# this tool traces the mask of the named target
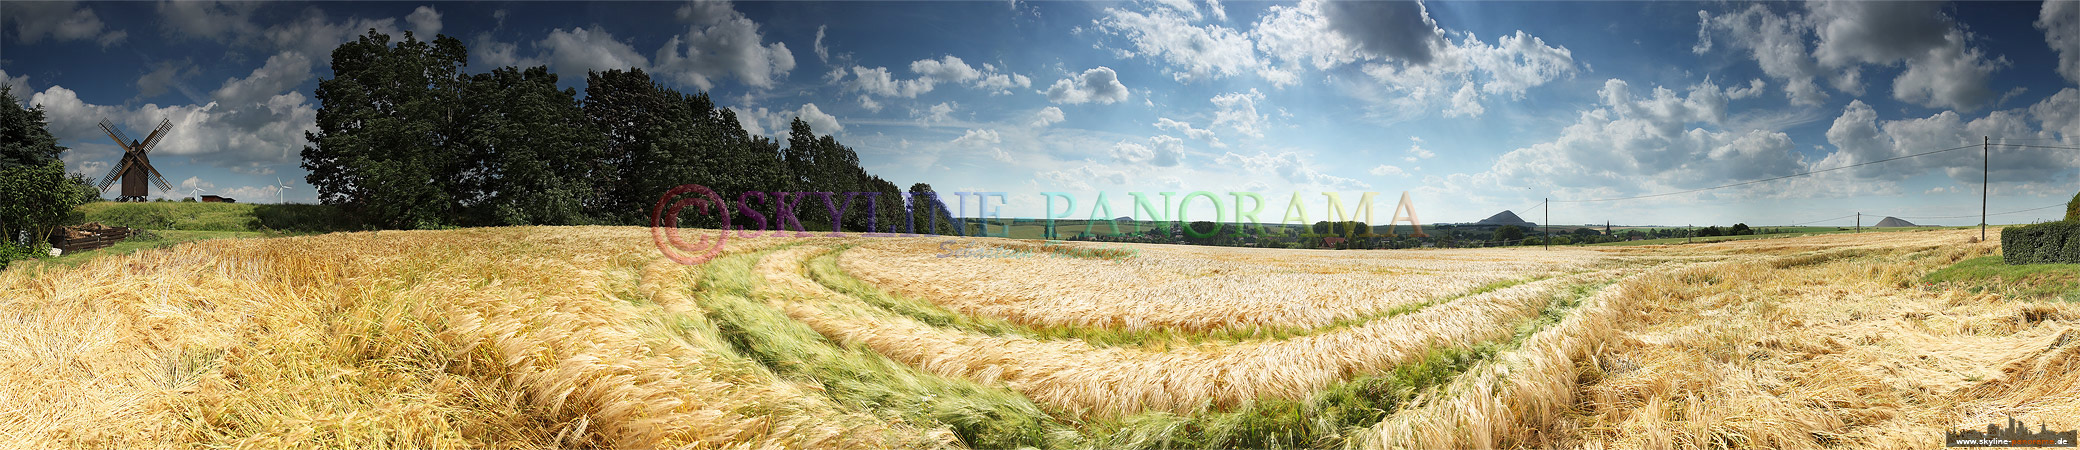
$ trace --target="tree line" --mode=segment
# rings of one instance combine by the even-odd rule
[[[907,191],[861,168],[856,152],[830,135],[820,135],[797,116],[784,142],[746,132],[731,109],[717,107],[705,92],[686,94],[656,82],[640,69],[588,72],[583,100],[575,89],[557,87],[558,76],[543,66],[496,68],[486,73],[466,74],[467,48],[446,34],[424,42],[407,32],[393,45],[390,36],[372,30],[332,51],[333,78],[318,81],[317,131],[307,133],[301,161],[321,203],[337,206],[375,228],[429,228],[519,225],[648,225],[659,197],[677,185],[700,183],[730,202],[733,226],[797,229],[820,231],[870,231],[910,231],[912,216],[918,233],[951,234],[959,232],[945,220],[947,208],[928,184],[913,183]],[[683,213],[682,226],[720,227],[719,217]]]

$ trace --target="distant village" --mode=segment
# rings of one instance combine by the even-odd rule
[[[1616,226],[1612,224],[1555,225],[1549,230],[1536,223],[1525,220],[1512,211],[1505,210],[1480,221],[1465,223],[1441,223],[1424,225],[1419,237],[1409,225],[1374,226],[1361,222],[1319,222],[1307,227],[1290,224],[1262,224],[1255,226],[1193,222],[1187,224],[1138,221],[1128,216],[1114,219],[1121,227],[1121,233],[1088,233],[1083,229],[1110,230],[1102,220],[1094,228],[1084,221],[1059,221],[1052,230],[1042,230],[1040,238],[1076,241],[1202,245],[1275,248],[1350,249],[1454,248],[1548,245],[1545,234],[1551,232],[1551,245],[1578,245],[1658,239],[1790,233],[1792,228],[1754,228],[1740,222],[1729,226],[1681,227],[1655,226]],[[1912,227],[1919,226],[1894,217],[1886,217],[1869,228]]]

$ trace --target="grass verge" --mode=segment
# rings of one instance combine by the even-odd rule
[[[2080,301],[2080,264],[2046,264],[2008,265],[2003,262],[2000,255],[1989,255],[1960,261],[1950,266],[1929,273],[1922,278],[1923,284],[1948,289],[1961,289],[1974,294],[1985,292],[1999,293],[2004,296],[2046,300]]]

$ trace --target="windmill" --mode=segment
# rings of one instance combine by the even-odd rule
[[[281,181],[281,178],[277,178],[277,182],[278,204],[286,204],[283,199],[285,195],[285,191],[292,188]]]
[[[172,187],[150,163],[147,154],[165,135],[171,128],[170,120],[164,120],[142,141],[131,140],[109,121],[105,119],[98,124],[104,131],[124,149],[124,155],[116,165],[97,185],[104,192],[119,178],[122,182],[122,189],[116,201],[143,201],[148,194],[147,180],[164,191],[172,191]]]

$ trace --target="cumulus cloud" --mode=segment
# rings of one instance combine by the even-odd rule
[[[1872,107],[1860,101],[1852,101],[1827,131],[1827,140],[1838,149],[1814,165],[1818,167],[1838,167],[1963,146],[1974,146],[1985,136],[1994,136],[1997,144],[2003,138],[2032,139],[2048,138],[2050,134],[2030,128],[2025,110],[1995,111],[1982,118],[1969,120],[1953,111],[1944,111],[1927,117],[1881,121]],[[1930,170],[1942,170],[1956,181],[1977,183],[1981,175],[1981,154],[1970,151],[1952,151],[1850,169],[1851,173],[1860,178],[1897,181],[1918,176]],[[1996,180],[2047,180],[2072,169],[2080,160],[2067,153],[2037,151],[2021,148],[1995,146],[1989,150],[1994,176]]]
[[[1389,1],[1342,1],[1321,3],[1322,15],[1327,18],[1327,25],[1355,45],[1356,50],[1377,57],[1401,61],[1417,65],[1430,64],[1437,48],[1444,45],[1443,32],[1427,14],[1426,7],[1419,2]]]
[[[1109,104],[1126,100],[1130,94],[1127,87],[1118,80],[1116,73],[1110,67],[1100,66],[1085,71],[1081,74],[1059,80],[1044,92],[1051,102],[1058,103],[1079,104],[1090,102]]]
[[[1000,134],[997,131],[988,129],[968,129],[963,136],[954,139],[951,142],[956,145],[974,147],[983,147],[1000,143],[1002,142]]]
[[[533,56],[522,56],[519,52],[519,44],[497,41],[488,32],[478,34],[474,42],[469,48],[470,57],[476,60],[471,65],[482,67],[528,67],[548,65],[543,59]]]
[[[1399,167],[1391,165],[1386,165],[1382,164],[1371,169],[1367,172],[1375,176],[1405,176],[1410,175]]]
[[[537,43],[537,47],[545,51],[548,64],[554,71],[567,77],[582,76],[590,71],[625,70],[632,68],[647,68],[650,62],[631,46],[616,39],[602,28],[589,29],[581,27],[566,31],[559,28],[553,30],[543,39]]]
[[[1178,166],[1181,162],[1185,152],[1182,140],[1173,136],[1157,135],[1147,139],[1146,144],[1123,140],[1115,144],[1111,152],[1112,157],[1118,161],[1134,164],[1144,164],[1161,167]]]
[[[1115,51],[1122,57],[1142,56],[1153,62],[1164,64],[1176,80],[1187,82],[1206,79],[1229,77],[1249,72],[1259,66],[1252,41],[1244,32],[1218,25],[1196,26],[1191,23],[1198,20],[1198,13],[1174,7],[1135,11],[1124,8],[1106,8],[1104,16],[1096,21],[1095,28],[1100,31],[1118,35],[1127,40],[1131,48]]]
[[[932,106],[925,111],[913,111],[913,116],[918,117],[921,125],[926,125],[946,122],[952,120],[951,114],[957,109],[957,103],[949,102],[942,102]]]
[[[211,94],[211,98],[217,102],[233,108],[255,105],[300,85],[312,77],[312,60],[299,52],[289,51],[269,57],[263,66],[252,71],[248,77],[227,79],[222,86]]]
[[[1061,122],[1065,120],[1065,113],[1058,107],[1049,106],[1037,111],[1034,116],[1034,120],[1031,125],[1036,128],[1048,126],[1052,124]]]
[[[1211,122],[1210,129],[1224,126],[1238,134],[1251,137],[1263,137],[1260,125],[1264,118],[1257,112],[1256,103],[1264,100],[1265,96],[1254,88],[1246,92],[1235,92],[1218,95],[1209,100],[1216,106],[1215,119]]]
[[[10,76],[4,69],[0,69],[0,86],[7,86],[12,88],[12,93],[18,98],[26,98],[35,93],[30,88],[28,82],[29,76],[25,74],[17,76]]]
[[[406,17],[406,22],[410,25],[415,36],[423,40],[430,40],[437,36],[442,29],[441,14],[431,6],[420,6]]]
[[[85,5],[79,5],[72,2],[8,2],[7,13],[3,19],[15,27],[18,44],[34,44],[48,37],[59,42],[78,40],[94,41],[104,48],[122,41],[127,37],[127,32],[120,30],[108,30],[93,9]]]
[[[834,116],[823,112],[813,103],[805,103],[796,112],[796,116],[807,123],[819,134],[834,134],[843,130],[842,126]]]
[[[237,105],[215,102],[202,105],[161,106],[152,103],[136,107],[85,103],[74,91],[61,86],[53,86],[30,97],[29,104],[44,106],[54,136],[72,143],[67,162],[114,161],[121,151],[104,136],[96,124],[105,117],[140,140],[164,118],[174,125],[154,151],[154,155],[189,156],[220,167],[253,169],[270,165],[293,163],[295,153],[304,143],[304,132],[315,131],[316,107],[301,93],[292,91],[275,94],[253,104]],[[220,92],[242,92],[232,97],[253,96],[242,91],[221,89]]]
[[[1176,120],[1160,116],[1154,126],[1159,129],[1169,130],[1184,134],[1187,138],[1198,139],[1208,141],[1209,145],[1216,147],[1223,147],[1227,146],[1217,138],[1214,131],[1210,129],[1196,128],[1188,122]]]
[[[2068,80],[2080,84],[2080,2],[2060,1],[2047,1],[2042,4],[2039,18],[2032,24],[2045,32],[2045,42],[2059,54],[2058,73]]]
[[[873,67],[855,66],[851,68],[852,80],[847,83],[847,89],[888,97],[914,98],[922,94],[931,92],[942,82],[968,86],[990,92],[994,95],[1008,94],[1013,87],[1029,87],[1031,82],[1028,77],[1014,73],[1000,73],[994,65],[984,63],[980,69],[970,65],[960,58],[950,55],[939,58],[913,61],[907,68],[918,77],[911,79],[898,79],[887,67]],[[841,79],[846,75],[839,71],[833,79]]]
[[[752,87],[771,88],[779,77],[783,77],[795,67],[794,57],[784,43],[776,42],[767,45],[759,24],[738,12],[730,2],[693,2],[677,10],[677,17],[690,26],[686,33],[673,36],[656,54],[654,72],[673,80],[705,90],[711,90],[717,80],[729,77]]]
[[[1977,38],[1942,11],[1941,2],[1849,2],[1803,2],[1803,10],[1780,13],[1758,3],[1736,12],[1717,14],[1700,10],[1699,43],[1692,49],[1701,54],[1711,51],[1716,36],[1726,36],[1734,50],[1746,50],[1768,76],[1783,82],[1786,95],[1797,105],[1819,105],[1830,96],[1818,84],[1823,78],[1837,91],[1855,95],[1863,94],[1862,70],[1865,65],[1891,66],[1904,65],[1907,69],[1893,81],[1893,98],[1930,107],[1976,110],[1991,104],[1998,95],[1987,86],[1991,74],[2011,64],[2003,56],[1991,55],[1971,44]]]
[[[1611,79],[1599,92],[1601,106],[1584,112],[1554,140],[1516,149],[1501,156],[1487,175],[1495,179],[1514,180],[1578,189],[1599,189],[1605,192],[1633,193],[1658,187],[1689,187],[1728,180],[1742,180],[1794,173],[1805,167],[1785,133],[1765,130],[1733,131],[1713,130],[1693,125],[1719,123],[1725,119],[1725,91],[1707,83],[1693,86],[1687,95],[1678,95],[1672,90],[1657,86],[1648,97],[1636,97],[1626,81]]]

